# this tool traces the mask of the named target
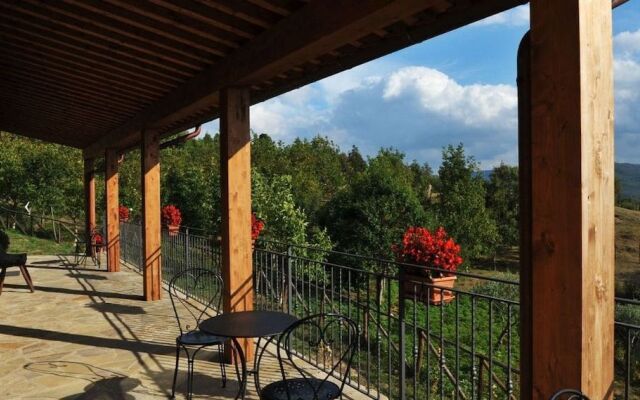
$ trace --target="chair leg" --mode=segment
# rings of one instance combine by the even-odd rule
[[[2,294],[2,290],[5,277],[6,273],[6,267],[2,267],[0,273],[0,295]]]
[[[34,288],[32,280],[30,274],[27,269],[25,265],[21,265],[23,266],[19,266],[19,267],[24,278],[32,293],[34,292]]]
[[[225,388],[226,386],[227,380],[225,362],[224,364],[223,350],[222,345],[219,345],[218,350],[219,348],[219,356],[220,358],[219,363],[221,370],[222,383],[222,387]]]
[[[194,361],[196,361],[190,357],[188,357],[188,366],[187,387],[187,400],[192,400],[193,386]]]
[[[179,366],[180,351],[180,347],[177,343],[176,346],[176,360],[174,373],[173,380],[171,398],[174,399],[175,397],[175,391]]]

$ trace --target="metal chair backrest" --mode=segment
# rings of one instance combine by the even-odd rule
[[[555,393],[549,400],[590,400],[587,396],[581,393],[580,391],[572,389],[564,389]]]
[[[199,268],[192,268],[177,273],[171,280],[169,284],[169,294],[181,335],[182,334],[198,330],[198,326],[203,319],[215,316],[220,312],[223,288],[224,287],[222,277],[217,273],[210,270]]]
[[[312,385],[310,378],[318,379],[324,384],[332,379],[339,382],[338,386],[341,393],[349,376],[359,337],[359,330],[357,324],[351,319],[340,314],[326,313],[313,315],[302,319],[291,325],[281,336],[278,342],[277,353],[281,374],[284,381],[293,378],[302,378],[314,394],[313,400],[320,400],[318,394],[320,386]],[[313,361],[322,373],[311,374],[304,369],[305,360]],[[287,385],[287,398],[292,399]],[[294,367],[287,370],[286,365]]]

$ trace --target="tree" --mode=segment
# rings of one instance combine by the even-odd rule
[[[492,253],[495,247],[498,236],[496,224],[485,207],[485,188],[476,163],[472,157],[465,156],[463,144],[454,147],[450,145],[443,149],[443,160],[439,169],[440,187],[438,210],[439,221],[456,241],[461,244],[465,261],[483,255],[488,255]]]
[[[408,226],[427,224],[428,218],[413,189],[411,172],[403,162],[403,154],[389,150],[382,150],[377,157],[370,160],[366,171],[354,179],[353,183],[337,194],[325,207],[322,214],[322,224],[327,227],[329,233],[336,241],[336,247],[341,251],[374,257],[389,258],[393,256],[391,246],[399,240]]]
[[[514,246],[518,245],[519,239],[519,206],[518,183],[518,171],[517,167],[506,165],[502,162],[499,167],[494,168],[487,184],[487,198],[486,203],[492,217],[496,223],[499,237],[499,244],[503,246]]]

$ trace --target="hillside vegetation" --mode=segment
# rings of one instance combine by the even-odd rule
[[[617,207],[615,212],[616,218],[616,276],[618,289],[625,292],[634,291],[636,292],[634,297],[640,297],[640,212]]]

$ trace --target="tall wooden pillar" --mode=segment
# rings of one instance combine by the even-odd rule
[[[160,300],[162,291],[161,262],[161,224],[160,217],[161,213],[160,202],[160,164],[159,160],[160,146],[160,138],[158,133],[153,131],[142,132],[141,156],[142,166],[142,207],[143,261],[144,297],[146,301]]]
[[[223,300],[224,312],[233,312],[253,309],[253,281],[251,229],[251,164],[250,159],[249,90],[244,88],[229,88],[221,91],[220,98],[221,165],[222,199],[222,272],[225,285]],[[248,360],[253,357],[252,341],[246,340],[243,344]]]
[[[107,251],[107,270],[110,272],[116,272],[120,270],[120,238],[119,215],[118,209],[119,205],[119,186],[118,163],[118,152],[114,149],[107,149],[105,153],[105,190],[106,208],[106,229]]]
[[[95,172],[94,170],[95,166],[94,159],[90,158],[88,159],[84,159],[84,195],[85,217],[85,232],[86,254],[93,255],[93,246],[91,246],[91,232],[96,226],[96,210],[95,187]]]
[[[529,320],[524,322],[530,331],[523,337],[523,354],[530,359],[523,364],[523,372],[532,378],[523,387],[523,399],[546,399],[560,388],[579,388],[592,399],[611,399],[613,390],[614,298],[614,176],[613,131],[612,29],[611,0],[531,0],[531,87],[531,135],[520,149],[528,153],[521,156],[522,165],[530,176],[530,204],[523,210],[525,222],[523,236],[523,268],[527,268],[522,277],[524,305],[529,305]]]

